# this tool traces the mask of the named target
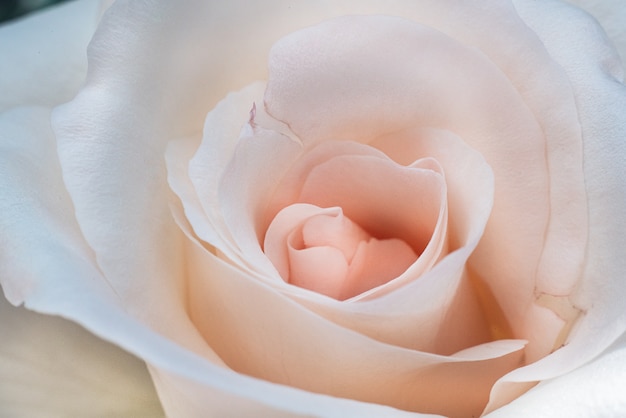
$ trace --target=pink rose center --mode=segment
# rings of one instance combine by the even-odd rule
[[[285,280],[294,285],[312,290],[340,300],[346,299],[385,283],[401,274],[418,258],[410,245],[399,239],[376,239],[344,215],[340,208],[318,209],[320,213],[307,218],[306,210],[302,210],[302,205],[292,205],[281,211],[276,218],[276,222],[284,222],[284,218],[291,218],[286,222],[298,222],[299,226],[293,229],[289,234],[287,240],[289,268],[283,276]]]
[[[383,285],[402,275],[422,256],[437,258],[437,251],[427,251],[437,224],[445,213],[445,185],[437,163],[428,159],[421,160],[409,167],[399,165],[389,159],[371,155],[367,156],[342,155],[333,157],[312,168],[301,183],[296,201],[278,212],[267,229],[264,241],[264,251],[285,282],[341,300],[348,299]],[[433,247],[442,248],[435,243]]]

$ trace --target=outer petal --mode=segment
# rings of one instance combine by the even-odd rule
[[[604,35],[584,13],[558,2],[537,3],[521,0],[515,4],[529,26],[538,33],[549,52],[566,71],[577,98],[577,105],[584,138],[584,170],[589,212],[589,235],[586,261],[579,286],[570,298],[570,302],[586,310],[572,331],[567,345],[534,365],[516,371],[505,377],[495,390],[507,390],[507,382],[542,379],[565,373],[573,369],[578,362],[591,360],[626,330],[626,312],[623,307],[626,291],[625,279],[626,261],[623,256],[626,249],[626,236],[623,223],[626,215],[626,87],[622,84],[623,70],[614,50],[606,44]],[[564,16],[557,28],[548,16]],[[570,48],[573,43],[578,48]]]
[[[626,410],[626,399],[623,394],[626,386],[626,374],[623,369],[626,362],[626,338],[622,337],[599,359],[592,363],[571,372],[561,377],[542,382],[526,394],[509,404],[488,414],[488,418],[505,418],[523,416],[530,416],[538,418],[551,418],[565,416],[575,418],[602,417],[616,417],[623,416]]]
[[[73,98],[84,79],[87,67],[86,47],[96,28],[101,12],[100,0],[84,0],[71,2],[33,14],[23,19],[17,20],[0,27],[0,97],[0,111],[22,104],[37,105],[56,105]]]
[[[164,91],[156,85],[176,75],[166,70],[163,77],[137,77],[159,63],[148,42],[136,33],[149,32],[153,22],[164,17],[168,9],[142,10],[145,4],[120,2],[108,9],[89,48],[90,66],[86,84],[74,100],[55,109],[52,118],[64,182],[69,192],[81,233],[94,253],[98,266],[126,309],[155,328],[197,352],[205,350],[204,343],[187,320],[184,311],[184,283],[181,276],[184,269],[180,244],[181,235],[171,218],[167,204],[168,197],[163,158],[165,144],[176,127],[176,114],[164,118],[158,98]],[[159,42],[165,34],[146,33],[152,41]]]
[[[323,2],[308,2],[296,4],[282,0],[272,0],[261,3],[241,2],[208,2],[200,0],[190,0],[183,6],[159,0],[118,0],[107,10],[90,47],[90,69],[87,82],[88,92],[85,96],[92,94],[96,86],[110,88],[110,96],[131,97],[145,105],[143,118],[159,122],[167,128],[163,133],[189,134],[199,132],[208,110],[231,91],[237,90],[255,80],[267,79],[267,55],[272,44],[280,37],[299,28],[316,23],[324,18],[341,13]]]
[[[626,2],[619,0],[564,0],[579,7],[588,12],[596,18],[605,30],[608,36],[617,48],[623,63],[626,63]]]

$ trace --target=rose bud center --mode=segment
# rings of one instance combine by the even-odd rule
[[[373,296],[373,292],[384,292],[394,280],[394,287],[428,270],[438,258],[444,245],[445,235],[445,184],[437,162],[424,158],[409,166],[400,166],[383,156],[332,156],[303,175],[295,202],[284,206],[274,217],[267,229],[263,245],[265,253],[283,279],[290,284],[340,300]]]
[[[288,269],[280,273],[284,280],[292,284],[341,300],[349,298],[387,282],[401,274],[417,259],[417,255],[409,245],[400,239],[377,239],[344,215],[341,209],[337,207],[326,209],[317,208],[319,213],[309,217],[307,211],[302,209],[310,205],[292,205],[280,211],[274,222],[298,224],[287,236],[288,259]]]

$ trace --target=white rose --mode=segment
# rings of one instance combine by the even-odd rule
[[[489,5],[451,0],[447,2],[386,2],[236,5],[199,2],[184,6],[118,1],[105,13],[89,47],[89,70],[81,90],[85,67],[80,55],[92,25],[60,30],[66,50],[48,52],[50,37],[28,40],[30,26],[78,15],[95,24],[102,8],[85,1],[1,29],[0,39],[23,39],[24,50],[0,43],[9,58],[2,63],[4,97],[0,126],[2,192],[0,196],[0,280],[7,299],[40,312],[65,316],[146,361],[166,413],[173,416],[240,415],[404,416],[423,411],[456,415],[524,413],[577,415],[598,411],[616,414],[626,409],[618,389],[626,374],[606,368],[624,361],[622,334],[626,326],[626,315],[620,305],[624,297],[624,152],[626,96],[621,62],[602,32],[588,16],[559,2],[499,1]],[[273,203],[250,186],[285,185],[298,176],[298,163],[283,179],[274,168],[294,158],[286,146],[273,161],[271,148],[257,141],[261,154],[245,154],[256,144],[243,137],[233,157],[240,127],[248,121],[256,140],[275,141],[254,127],[278,129],[260,107],[252,119],[248,115],[252,97],[261,106],[263,89],[256,85],[230,96],[207,116],[203,142],[186,183],[187,164],[201,135],[203,117],[229,92],[266,77],[268,49],[283,35],[330,17],[355,13],[385,13],[406,19],[358,18],[331,21],[282,40],[272,52],[265,106],[303,140],[305,157],[319,149],[311,144],[334,136],[366,141],[400,161],[412,146],[381,134],[414,121],[411,105],[370,109],[382,99],[405,104],[428,96],[430,101],[419,104],[429,126],[449,128],[484,157],[495,176],[494,208],[491,214],[488,170],[457,171],[446,152],[431,151],[438,163],[423,168],[445,172],[450,210],[449,232],[441,232],[441,252],[417,274],[369,286],[389,293],[375,314],[359,312],[359,301],[336,302],[285,283],[266,269],[267,261],[247,229],[258,204]],[[425,318],[410,307],[417,277],[436,276],[460,259],[460,270],[478,279],[455,281],[453,301],[420,294],[433,302],[432,312]],[[617,4],[598,15],[624,53],[623,7]],[[484,184],[474,200],[459,195],[461,181]],[[223,170],[249,180],[224,190]],[[24,70],[16,54],[45,51]],[[182,199],[185,215],[169,189],[164,159],[167,153],[171,186]],[[459,336],[461,328],[485,330],[487,337]],[[420,374],[442,386],[423,398],[431,386],[418,383]],[[407,330],[425,331],[430,323],[433,335],[407,338]],[[417,46],[418,66],[408,58],[407,47]],[[258,182],[247,164],[266,168]],[[347,300],[367,289],[351,293],[325,293]],[[408,84],[418,69],[426,69],[423,80]],[[468,149],[468,166],[484,164]],[[223,202],[253,202],[251,207],[225,206]],[[364,85],[373,86],[372,95],[357,97]],[[477,310],[483,308],[484,325],[476,325]],[[50,110],[79,92],[70,103]],[[24,318],[8,309],[7,318]],[[376,140],[362,139],[379,130]],[[468,205],[474,215],[458,211]]]

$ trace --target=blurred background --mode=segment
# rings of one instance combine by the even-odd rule
[[[0,23],[22,16],[42,8],[55,4],[64,2],[68,0],[0,0]]]

